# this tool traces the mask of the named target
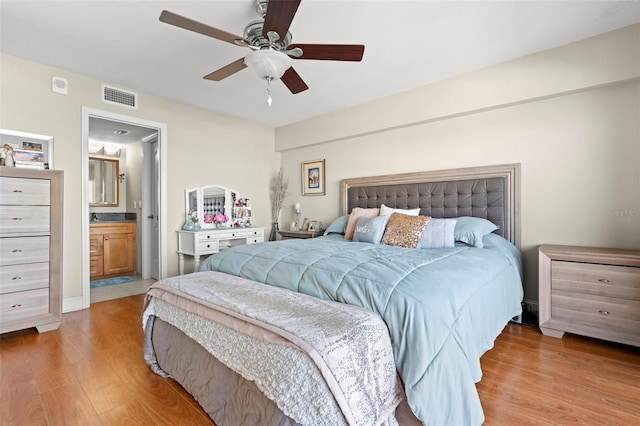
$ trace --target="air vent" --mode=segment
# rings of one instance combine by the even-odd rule
[[[124,106],[135,109],[138,107],[137,102],[137,94],[132,92],[127,91],[106,85],[102,85],[102,98],[103,102],[121,105]]]

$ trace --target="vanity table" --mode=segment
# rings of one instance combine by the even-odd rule
[[[200,257],[204,255],[211,255],[227,248],[239,245],[259,243],[264,241],[264,228],[224,228],[220,229],[207,229],[195,231],[189,231],[183,230],[177,231],[178,235],[178,250],[179,274],[184,275],[184,256],[186,255],[194,257],[194,270],[197,271],[200,265]]]
[[[264,228],[251,227],[251,207],[248,198],[241,198],[237,191],[217,185],[208,185],[185,190],[185,211],[187,222],[182,230],[177,231],[178,237],[178,246],[179,274],[184,275],[184,255],[192,256],[195,262],[194,269],[198,271],[201,256],[215,254],[224,249],[238,245],[252,244],[264,241]],[[217,215],[225,215],[229,221],[219,229],[212,219]]]

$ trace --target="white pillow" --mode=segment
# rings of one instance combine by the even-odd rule
[[[417,247],[422,249],[433,248],[440,248],[455,247],[455,242],[454,233],[457,221],[456,219],[444,219],[432,218],[428,223],[422,235]]]
[[[379,215],[382,216],[386,216],[390,217],[394,212],[408,215],[413,216],[418,216],[420,211],[420,208],[412,209],[397,209],[391,208],[383,204],[382,204],[380,208],[380,212]]]

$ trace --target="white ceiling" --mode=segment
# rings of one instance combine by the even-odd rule
[[[294,43],[345,43],[366,45],[362,63],[294,60],[294,66],[310,89],[294,96],[279,81],[272,85],[273,107],[269,109],[266,103],[266,83],[246,69],[220,82],[204,81],[203,76],[247,54],[246,49],[162,23],[157,18],[166,9],[238,35],[247,23],[258,18],[252,0],[214,1],[14,1],[0,0],[0,48],[2,52],[89,76],[126,89],[144,92],[273,127],[277,127],[461,74],[476,69],[640,22],[640,1],[421,1],[303,0],[290,28]],[[145,97],[140,96],[140,104],[144,108]],[[71,79],[68,90],[75,90]]]

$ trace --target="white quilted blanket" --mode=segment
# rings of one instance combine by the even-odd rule
[[[275,402],[284,413],[298,423],[313,425],[370,425],[395,424],[394,412],[403,395],[397,375],[387,328],[379,317],[366,309],[323,300],[218,272],[200,272],[193,274],[165,279],[152,286],[148,293],[148,305],[143,315],[143,326],[149,315],[154,315],[172,324],[196,341],[222,362],[248,380],[254,381],[264,394]]]

